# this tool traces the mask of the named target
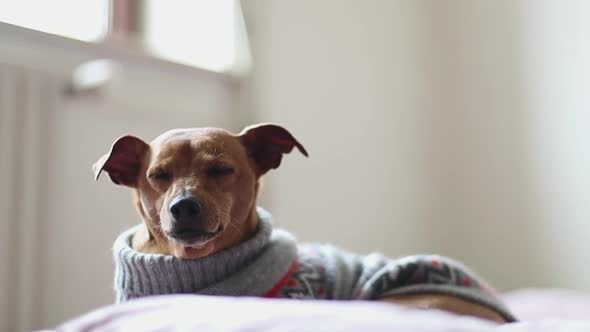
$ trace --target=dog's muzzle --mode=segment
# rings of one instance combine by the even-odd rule
[[[189,243],[192,243],[205,241],[216,235],[220,231],[210,232],[205,229],[200,217],[203,211],[202,205],[196,197],[187,195],[179,195],[173,199],[169,206],[170,212],[174,220],[170,234],[173,238]]]

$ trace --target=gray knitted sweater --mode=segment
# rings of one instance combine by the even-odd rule
[[[184,260],[168,255],[139,253],[131,247],[131,239],[138,227],[132,228],[119,236],[114,245],[115,271],[115,287],[117,302],[152,295],[183,293],[210,295],[274,297],[281,298],[359,300],[377,299],[394,295],[428,293],[453,295],[488,307],[496,311],[509,321],[515,321],[514,317],[485,282],[460,263],[444,257],[431,255],[408,256],[397,259],[390,259],[376,253],[365,256],[356,255],[331,246],[314,244],[298,245],[294,237],[285,231],[272,229],[271,216],[260,207],[257,211],[260,219],[258,230],[253,237],[239,245],[200,259]]]

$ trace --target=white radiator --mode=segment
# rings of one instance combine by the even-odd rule
[[[38,328],[40,322],[44,300],[40,286],[45,274],[46,251],[47,207],[47,168],[51,141],[52,115],[59,99],[60,87],[57,80],[51,75],[20,67],[0,64],[0,268],[0,331],[23,331]]]

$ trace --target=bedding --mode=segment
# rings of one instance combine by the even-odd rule
[[[311,301],[192,295],[169,295],[149,297],[130,301],[122,304],[106,306],[68,321],[57,327],[58,331],[216,331],[243,332],[247,331],[274,332],[307,331],[406,331],[427,332],[450,331],[498,331],[519,332],[590,331],[590,295],[563,290],[524,290],[506,294],[502,297],[521,321],[516,323],[500,325],[472,317],[458,316],[446,312],[431,310],[419,310],[383,303],[360,301]]]

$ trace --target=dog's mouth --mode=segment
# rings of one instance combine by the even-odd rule
[[[202,246],[213,239],[223,231],[223,226],[219,226],[217,230],[213,232],[209,232],[200,230],[192,229],[179,229],[172,232],[169,236],[175,241],[185,246],[189,247],[193,247],[197,248]]]

